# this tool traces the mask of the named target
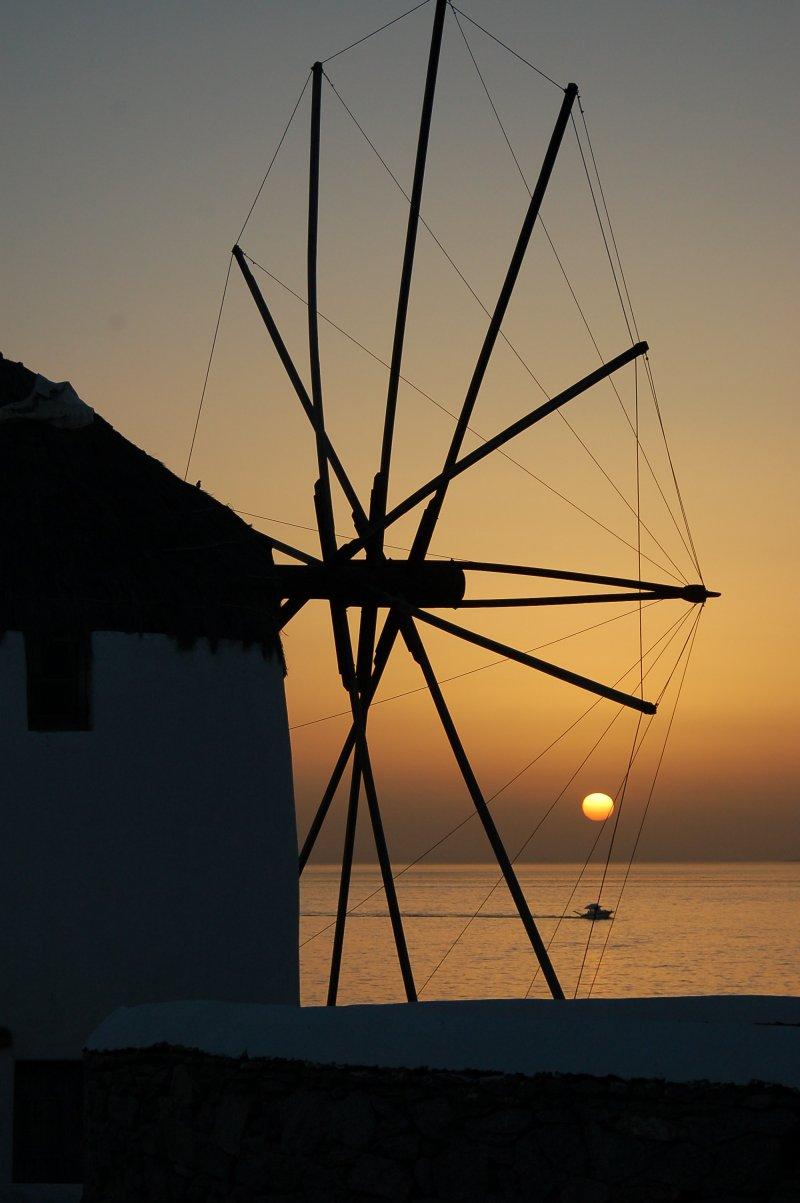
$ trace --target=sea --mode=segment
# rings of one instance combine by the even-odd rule
[[[603,868],[564,864],[527,864],[516,867],[520,881],[566,997],[618,997],[701,994],[800,994],[800,861],[759,863],[635,863],[626,878],[626,865],[610,865],[603,880]],[[396,884],[416,987],[420,1000],[550,996],[511,898],[496,866],[487,864],[425,864],[398,875]],[[401,1002],[405,996],[378,866],[353,866],[338,1003]],[[340,869],[333,865],[308,866],[301,880],[301,990],[305,1006],[326,1002]],[[613,919],[591,923],[573,913],[598,900],[613,912]]]

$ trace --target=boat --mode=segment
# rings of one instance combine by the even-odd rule
[[[574,911],[575,915],[581,918],[593,921],[598,920],[609,920],[612,916],[612,909],[602,907],[599,902],[593,902],[585,906],[582,911]]]

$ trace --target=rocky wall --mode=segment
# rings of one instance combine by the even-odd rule
[[[288,1061],[231,1059],[178,1048],[161,1047],[148,1050],[87,1054],[86,1175],[84,1203],[218,1203],[409,1200],[551,1200],[566,1203],[654,1203],[663,1200],[763,1200],[772,1203],[800,1203],[800,1092],[760,1085],[672,1084],[661,1081],[550,1075],[531,1076],[324,1066]]]

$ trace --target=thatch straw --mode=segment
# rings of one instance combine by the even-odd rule
[[[167,634],[187,646],[198,638],[234,640],[280,651],[274,623],[276,596],[264,579],[273,564],[269,542],[202,489],[185,483],[95,415],[93,423],[78,430],[57,429],[46,422],[21,419],[0,424],[0,630],[80,629]],[[36,377],[22,365],[0,357],[0,406],[26,398]]]

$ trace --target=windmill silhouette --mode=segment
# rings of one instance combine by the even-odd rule
[[[464,455],[464,440],[579,92],[574,82],[567,85],[510,261],[479,352],[441,471],[390,509],[388,499],[396,411],[430,131],[443,31],[449,0],[436,0],[409,208],[386,398],[380,459],[368,503],[363,505],[325,427],[317,297],[320,138],[324,67],[319,61],[312,68],[307,257],[307,287],[310,388],[306,388],[240,244],[232,253],[315,436],[318,477],[313,489],[320,551],[319,558],[273,540],[273,545],[301,563],[275,566],[273,579],[281,600],[278,625],[282,628],[307,602],[319,598],[328,602],[338,670],[349,699],[352,724],[300,852],[300,873],[306,865],[351,758],[352,765],[328,995],[329,1006],[337,1002],[359,802],[364,792],[407,1000],[416,1001],[417,993],[396,891],[370,753],[367,729],[368,712],[396,643],[401,639],[419,667],[458,767],[553,998],[565,995],[441,690],[419,631],[429,626],[643,714],[655,714],[655,704],[476,633],[433,613],[431,609],[527,607],[679,599],[696,606],[714,595],[701,584],[680,585],[522,565],[428,559],[429,550],[451,482],[603,380],[646,354],[649,345],[640,340]],[[474,599],[464,597],[470,573],[492,573],[605,587],[603,592],[566,593],[558,596]],[[407,560],[388,560],[383,539],[391,524],[426,502]],[[351,509],[356,538],[339,545],[334,529],[332,478],[338,483]],[[354,649],[346,613],[349,608],[359,612],[357,645]],[[382,630],[378,630],[379,611],[386,612]]]

